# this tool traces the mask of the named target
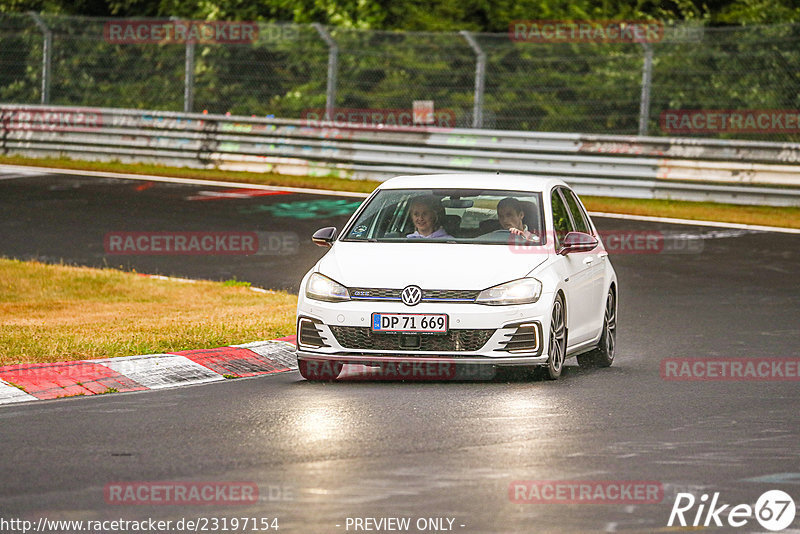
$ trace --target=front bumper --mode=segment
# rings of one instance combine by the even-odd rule
[[[461,365],[487,365],[510,366],[523,366],[546,365],[548,355],[538,356],[488,357],[470,357],[426,356],[383,354],[321,353],[297,349],[297,360],[328,361],[334,361],[353,364],[374,365],[389,363],[445,363]]]
[[[543,333],[549,329],[541,302],[529,305],[493,307],[474,304],[421,304],[412,308],[399,303],[377,302],[351,302],[329,303],[303,299],[298,307],[297,352],[298,360],[317,361],[332,361],[370,365],[385,363],[449,363],[471,365],[520,366],[546,365],[548,357]],[[450,329],[446,335],[434,334],[403,334],[373,333],[369,326],[371,313],[413,313],[444,313],[448,315]]]

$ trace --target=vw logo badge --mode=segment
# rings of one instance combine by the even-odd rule
[[[402,290],[401,297],[402,302],[408,306],[414,306],[418,304],[421,300],[422,296],[422,292],[421,288],[417,286],[412,285],[406,287]]]

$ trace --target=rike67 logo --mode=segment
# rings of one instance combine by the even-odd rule
[[[737,528],[748,525],[754,518],[763,529],[771,531],[781,531],[790,526],[794,520],[796,512],[795,504],[791,496],[780,490],[769,490],[761,495],[753,506],[746,504],[738,504],[733,506],[720,502],[720,492],[715,492],[709,501],[709,494],[703,494],[697,499],[692,493],[677,493],[667,526],[695,527],[724,526],[725,521],[729,527]]]

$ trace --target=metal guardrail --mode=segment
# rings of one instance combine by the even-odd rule
[[[0,107],[0,152],[31,156],[65,156],[78,159],[157,163],[189,167],[382,180],[394,175],[447,172],[495,172],[557,176],[574,186],[579,193],[637,198],[665,198],[753,204],[800,206],[800,144],[671,138],[571,134],[339,124],[310,121],[136,110],[4,105]]]

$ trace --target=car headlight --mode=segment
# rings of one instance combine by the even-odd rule
[[[483,290],[474,301],[479,304],[494,305],[509,305],[535,303],[539,298],[542,291],[542,283],[538,280],[534,278],[524,278],[502,284]]]
[[[347,288],[331,279],[319,273],[313,273],[309,278],[306,288],[305,294],[307,298],[331,302],[345,301],[350,299]]]

